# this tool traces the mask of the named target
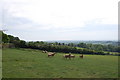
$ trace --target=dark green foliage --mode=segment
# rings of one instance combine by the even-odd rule
[[[14,37],[12,35],[8,35],[9,39],[10,39],[9,43],[13,43],[14,41]]]
[[[26,42],[22,40],[21,40],[17,37],[11,36],[13,35],[8,35],[2,32],[2,42],[5,43],[10,43],[14,44],[15,47],[19,47],[24,48],[26,47]],[[8,46],[10,46],[9,44]]]
[[[4,43],[8,43],[9,42],[9,38],[8,35],[2,32],[2,42]]]
[[[0,43],[3,43],[2,42],[2,31],[0,31]],[[1,45],[2,44],[0,44],[0,45]]]
[[[117,49],[116,47],[117,52],[119,52],[120,54],[120,47],[119,45]]]
[[[34,42],[30,41],[32,42],[27,42],[23,40],[21,40],[17,37],[11,36],[13,35],[8,35],[2,32],[3,37],[2,35],[3,41],[5,43],[10,43],[14,44],[15,47],[20,48],[29,48],[34,49],[45,50],[53,52],[58,52],[71,53],[86,54],[90,54],[103,55],[107,54],[107,55],[111,53],[106,53],[102,51],[105,51],[120,52],[119,49],[120,47],[111,45],[109,43],[109,45],[93,44],[80,43],[78,44],[72,43],[64,44],[66,43],[51,42],[52,43],[48,42],[38,41]],[[79,47],[79,49],[77,48],[75,47]]]
[[[116,45],[116,46],[109,44],[109,45],[95,44],[88,44],[84,43],[83,43],[76,44],[77,47],[90,49],[90,50],[103,51],[116,52],[120,51],[118,50],[119,46]]]
[[[101,51],[96,51],[84,48],[78,49],[76,47],[72,47],[73,45],[72,46],[68,46],[68,45],[61,43],[63,44],[56,43],[52,43],[40,42],[36,41],[38,42],[26,42],[26,48],[30,48],[34,49],[45,50],[53,52],[58,52],[71,53],[85,54],[94,54],[101,55],[105,55],[105,53]],[[70,44],[71,44],[71,43],[70,42]]]
[[[86,43],[80,43],[79,42],[78,47],[86,48],[87,44],[86,46]]]
[[[26,42],[24,40],[20,40],[20,45],[18,45],[22,48],[25,48],[26,46]]]

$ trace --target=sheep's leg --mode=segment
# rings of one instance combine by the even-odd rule
[[[68,58],[71,60],[71,57]]]
[[[47,56],[50,57],[50,55]]]

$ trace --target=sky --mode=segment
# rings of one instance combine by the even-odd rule
[[[118,4],[119,0],[1,0],[0,3],[0,26],[2,26],[1,29],[5,29],[7,30],[5,33],[15,36],[16,36],[23,40],[28,41],[34,41],[63,40],[118,40]]]

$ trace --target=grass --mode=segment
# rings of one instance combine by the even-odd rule
[[[103,55],[84,55],[84,59],[82,59],[78,57],[80,55],[76,54],[73,55],[77,56],[75,58],[70,60],[68,59],[64,59],[63,56],[64,53],[57,53],[54,57],[48,58],[46,54],[39,50],[25,49],[3,49],[2,58],[3,56],[2,70],[3,68],[3,78],[117,78],[118,76],[118,58],[117,56]]]

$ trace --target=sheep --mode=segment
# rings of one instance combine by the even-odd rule
[[[46,49],[45,51],[41,51],[44,53],[47,53]]]
[[[68,54],[64,55],[65,58],[68,59],[66,58],[72,59],[70,58],[75,58],[75,55]]]
[[[83,54],[80,56],[79,57],[83,59]]]
[[[63,57],[67,59],[67,58],[71,59],[71,54],[65,54]]]
[[[44,53],[45,53],[45,51],[41,51]]]
[[[55,53],[50,52],[48,53],[48,57],[53,56],[57,53],[53,52]]]
[[[75,55],[72,55],[69,57],[74,58],[75,58]]]

